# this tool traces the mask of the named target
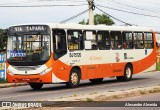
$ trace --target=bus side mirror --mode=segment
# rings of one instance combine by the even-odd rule
[[[85,49],[92,49],[91,42],[92,41],[84,41]]]

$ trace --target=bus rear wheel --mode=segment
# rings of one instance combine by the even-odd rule
[[[36,90],[38,90],[42,88],[43,84],[44,83],[29,83],[30,87]]]
[[[70,88],[75,88],[79,86],[80,80],[80,71],[77,69],[72,69],[70,73],[69,82],[66,83],[66,86]]]
[[[103,81],[103,78],[99,78],[95,79],[89,79],[89,81],[91,81],[93,83],[99,83]]]
[[[128,81],[132,79],[133,69],[131,65],[129,64],[128,63],[125,67],[124,72],[124,76],[117,76],[117,80],[120,81]]]

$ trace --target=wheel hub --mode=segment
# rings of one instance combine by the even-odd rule
[[[74,85],[77,84],[78,80],[78,77],[77,73],[72,73],[71,78],[71,80]]]
[[[127,78],[130,78],[131,74],[131,69],[128,67],[126,70],[126,74]]]

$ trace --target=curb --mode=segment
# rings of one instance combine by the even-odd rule
[[[2,83],[1,85],[0,83],[0,88],[4,88],[11,87],[21,86],[28,85],[28,83]]]
[[[27,108],[22,110],[40,110],[38,109],[45,110],[51,110],[49,109],[61,110],[62,107],[68,107],[73,106],[73,102],[72,104],[70,101],[72,101],[77,105],[83,104],[87,106],[87,104],[91,104],[92,102],[92,104],[96,103],[100,101],[117,101],[119,99],[123,99],[129,97],[140,96],[149,94],[153,93],[157,93],[159,92],[160,94],[160,85],[154,85],[156,86],[141,87],[124,90],[114,91],[106,91],[102,93],[94,93],[93,91],[93,93],[76,96],[73,95],[73,96],[61,98],[54,100],[47,100],[50,101],[60,101],[56,103],[55,103],[49,106],[51,106],[51,107],[34,108]],[[52,108],[52,106],[52,105],[56,106]]]
[[[131,97],[143,95],[154,93],[160,92],[160,85],[153,85],[155,86],[141,87],[133,88],[124,90],[112,91],[95,92],[93,92],[85,94],[75,95],[67,97],[63,97],[62,99],[62,97],[54,100],[48,100],[51,101],[107,101],[124,98],[129,97]]]

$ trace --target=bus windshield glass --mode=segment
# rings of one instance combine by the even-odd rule
[[[31,62],[29,63],[33,64],[33,62],[39,62],[48,60],[50,56],[50,36],[48,35],[19,35],[15,36],[12,36],[8,37],[8,41],[7,54],[7,58],[8,62],[13,63],[23,62]],[[20,64],[24,65],[22,63]]]

